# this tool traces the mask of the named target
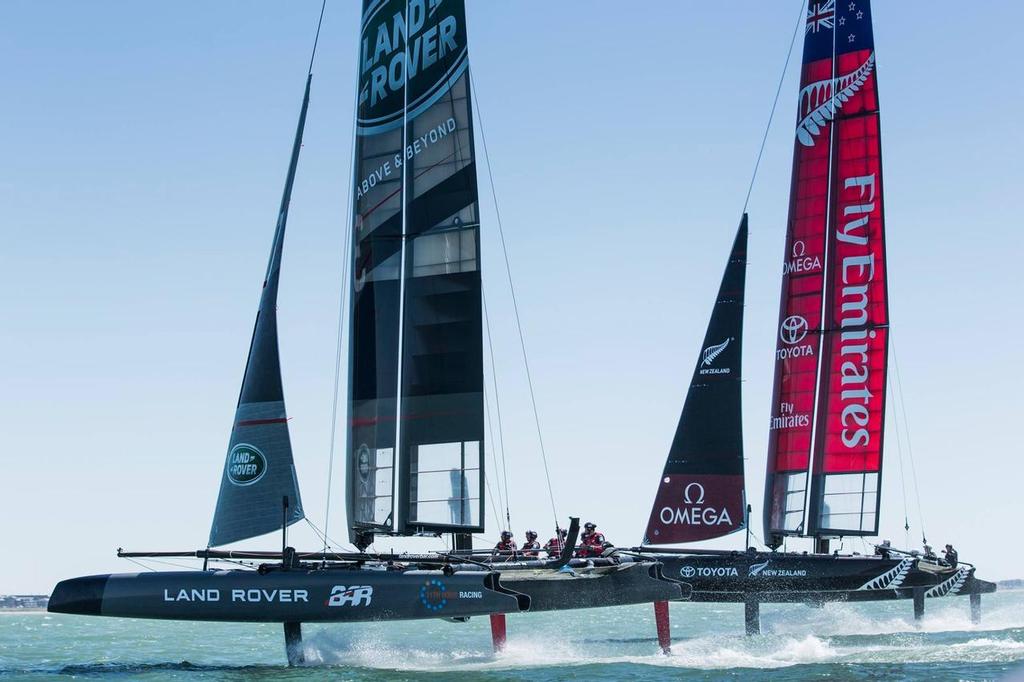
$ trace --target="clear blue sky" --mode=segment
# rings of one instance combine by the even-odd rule
[[[7,2],[0,10],[0,204],[3,208],[0,456],[4,509],[0,591],[47,592],[59,577],[134,568],[113,558],[114,549],[194,549],[207,535],[291,142],[319,2],[208,2]],[[591,2],[497,2],[469,0],[470,54],[525,328],[559,513],[594,519],[617,545],[639,542],[732,237],[799,3],[651,3]],[[1020,49],[1004,27],[1024,24],[1021,3],[877,2],[874,11],[881,99],[893,334],[906,397],[926,530],[936,543],[951,541],[990,578],[1021,576],[1021,373],[1021,138]],[[298,472],[308,513],[323,525],[341,247],[346,231],[358,9],[356,0],[329,0],[285,249],[280,304],[282,359]],[[744,398],[749,496],[759,520],[797,86],[792,64],[752,198]],[[549,533],[552,526],[489,195],[484,195],[483,253],[508,450],[513,526]],[[899,457],[891,420],[883,489],[883,535],[904,543]],[[331,535],[343,539],[342,479],[335,477]],[[908,491],[913,539],[921,528],[912,492]],[[312,532],[295,530],[296,544],[316,547]],[[741,536],[717,544],[739,548]],[[277,537],[250,544],[273,548]]]

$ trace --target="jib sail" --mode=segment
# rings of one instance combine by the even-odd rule
[[[745,213],[736,236],[690,385],[647,526],[644,544],[667,544],[710,539],[728,534],[746,527],[743,460],[741,390],[742,332],[748,227]]]
[[[361,43],[354,228],[355,248],[351,358],[351,423],[348,485],[351,540],[364,545],[375,532],[413,533],[446,530],[480,530],[483,526],[483,372],[479,224],[464,3],[459,0],[365,0]]]
[[[822,347],[823,360],[816,429],[808,533],[819,536],[877,535],[886,384],[888,313],[883,215],[883,194],[876,65],[869,0],[858,0],[836,8],[834,97],[837,101],[834,112],[825,305],[825,330]]]
[[[281,529],[283,519],[290,525],[304,518],[288,430],[279,358],[276,309],[282,253],[289,206],[302,140],[309,100],[311,75],[307,80],[268,265],[232,430],[217,503],[208,543],[214,547]]]

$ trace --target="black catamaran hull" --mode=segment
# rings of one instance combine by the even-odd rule
[[[102,575],[76,578],[58,583],[47,607],[51,612],[122,617],[204,621],[263,622],[339,622],[462,617],[494,613],[510,613],[528,610],[530,598],[501,586],[497,572],[466,572],[448,576],[439,571],[416,571],[327,570],[253,571],[192,571]]]
[[[738,552],[732,555],[659,555],[666,576],[678,578],[692,587],[691,601],[704,602],[742,602],[751,600],[771,602],[875,601],[912,598],[916,589],[923,589],[926,598],[995,592],[995,584],[975,577],[974,568],[964,565],[949,573],[935,574],[919,569],[916,559],[858,556],[807,555]]]
[[[605,570],[601,569],[589,575],[574,571],[570,572],[527,575],[513,572],[503,573],[502,586],[530,596],[530,611],[547,611],[591,608],[687,599],[691,590],[680,580],[664,576],[660,563],[650,562],[614,565]]]
[[[61,581],[53,592],[47,609],[52,612],[122,617],[206,621],[256,622],[341,622],[464,617],[499,613],[576,609],[684,599],[689,591],[682,581],[664,577],[659,563],[647,561],[602,567],[589,572],[511,569],[504,573],[481,570],[460,570],[448,575],[441,571],[387,571],[331,568],[260,572],[235,570],[162,572],[89,576]]]

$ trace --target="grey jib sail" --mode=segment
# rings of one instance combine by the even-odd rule
[[[372,533],[483,529],[483,376],[479,230],[464,3],[460,0],[364,0],[360,60],[353,227],[354,246],[350,351],[350,427],[347,496],[351,541],[364,545]]]
[[[716,538],[746,528],[742,433],[741,382],[742,337],[748,227],[745,213],[736,235],[669,453],[645,533],[645,544],[668,544]]]
[[[279,359],[276,310],[281,260],[288,210],[302,139],[309,99],[311,74],[307,81],[268,265],[232,430],[215,513],[208,545],[215,546],[245,539],[280,529],[284,518],[284,500],[288,500],[287,523],[291,524],[304,518],[295,471],[287,423]]]

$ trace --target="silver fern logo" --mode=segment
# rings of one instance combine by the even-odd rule
[[[763,562],[756,564],[752,564],[749,568],[748,577],[757,576],[770,564],[770,559]]]
[[[805,146],[814,146],[817,137],[826,124],[832,121],[836,113],[863,85],[874,69],[875,57],[873,51],[863,64],[852,72],[836,79],[824,79],[807,85],[800,92],[799,102],[801,117],[796,130],[797,139]]]
[[[715,368],[711,366],[714,362],[725,350],[733,339],[733,337],[729,337],[720,343],[709,346],[702,351],[700,367],[700,374],[727,374],[731,373],[731,368]]]

